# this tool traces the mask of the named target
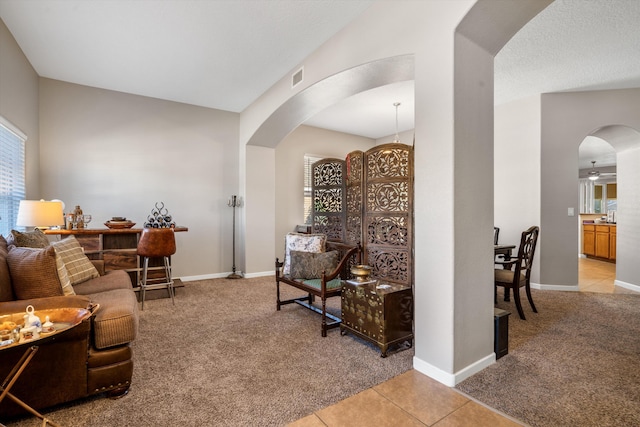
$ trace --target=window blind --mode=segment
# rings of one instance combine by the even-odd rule
[[[304,157],[304,185],[303,189],[304,193],[304,210],[303,217],[306,224],[311,224],[311,214],[312,202],[313,198],[311,193],[313,174],[312,168],[312,164],[322,159],[323,157],[309,155],[305,154]]]
[[[5,236],[9,234],[10,230],[15,228],[19,204],[25,197],[25,146],[26,136],[16,128],[1,117],[0,118],[0,234]]]

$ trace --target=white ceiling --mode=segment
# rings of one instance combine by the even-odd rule
[[[101,0],[0,0],[0,15],[40,76],[86,85],[230,111],[240,112],[273,84],[299,66],[303,59],[367,8],[373,1],[339,0],[237,0],[233,1],[193,0],[105,1]],[[561,91],[640,87],[640,0],[556,0],[521,30],[495,58],[495,100],[497,104],[541,93]],[[401,102],[398,112],[399,132],[413,128],[413,82],[405,82],[365,92],[332,107],[312,118],[306,124],[374,138],[395,134],[395,102]]]

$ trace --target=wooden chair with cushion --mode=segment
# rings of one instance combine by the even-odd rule
[[[359,244],[355,246],[336,242],[326,242],[326,236],[319,234],[310,234],[288,233],[285,239],[285,261],[281,263],[277,257],[275,264],[277,310],[280,311],[282,305],[295,303],[322,315],[321,332],[322,337],[326,337],[328,329],[340,326],[341,319],[327,312],[326,303],[328,298],[341,295],[341,281],[349,278],[351,266],[361,263],[361,248]],[[280,287],[281,282],[306,292],[304,296],[281,300]],[[313,305],[315,297],[320,298],[322,306],[318,307]]]
[[[520,288],[525,287],[527,297],[533,312],[538,313],[531,295],[530,284],[531,268],[533,263],[536,246],[539,233],[539,227],[533,226],[522,233],[517,259],[512,258],[508,261],[494,261],[498,264],[503,264],[506,268],[499,267],[494,269],[495,287],[499,286],[504,288],[506,293],[510,289],[512,289],[517,310],[521,319],[526,320],[521,304],[520,297]]]

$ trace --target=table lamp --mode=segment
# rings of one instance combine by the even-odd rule
[[[16,222],[16,226],[27,227],[33,227],[41,229],[46,229],[52,226],[57,226],[64,225],[64,220],[62,202],[58,201],[32,200],[21,200],[19,205],[18,214]]]

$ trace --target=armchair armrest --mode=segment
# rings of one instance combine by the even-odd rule
[[[354,255],[357,255],[358,259],[357,262],[360,263],[361,248],[359,243],[357,246],[351,246],[340,244],[343,248],[351,247],[342,257],[339,263],[333,272],[327,275],[324,271],[322,278],[324,283],[325,283],[334,279],[348,266],[349,259]],[[341,278],[346,279],[346,276]]]

